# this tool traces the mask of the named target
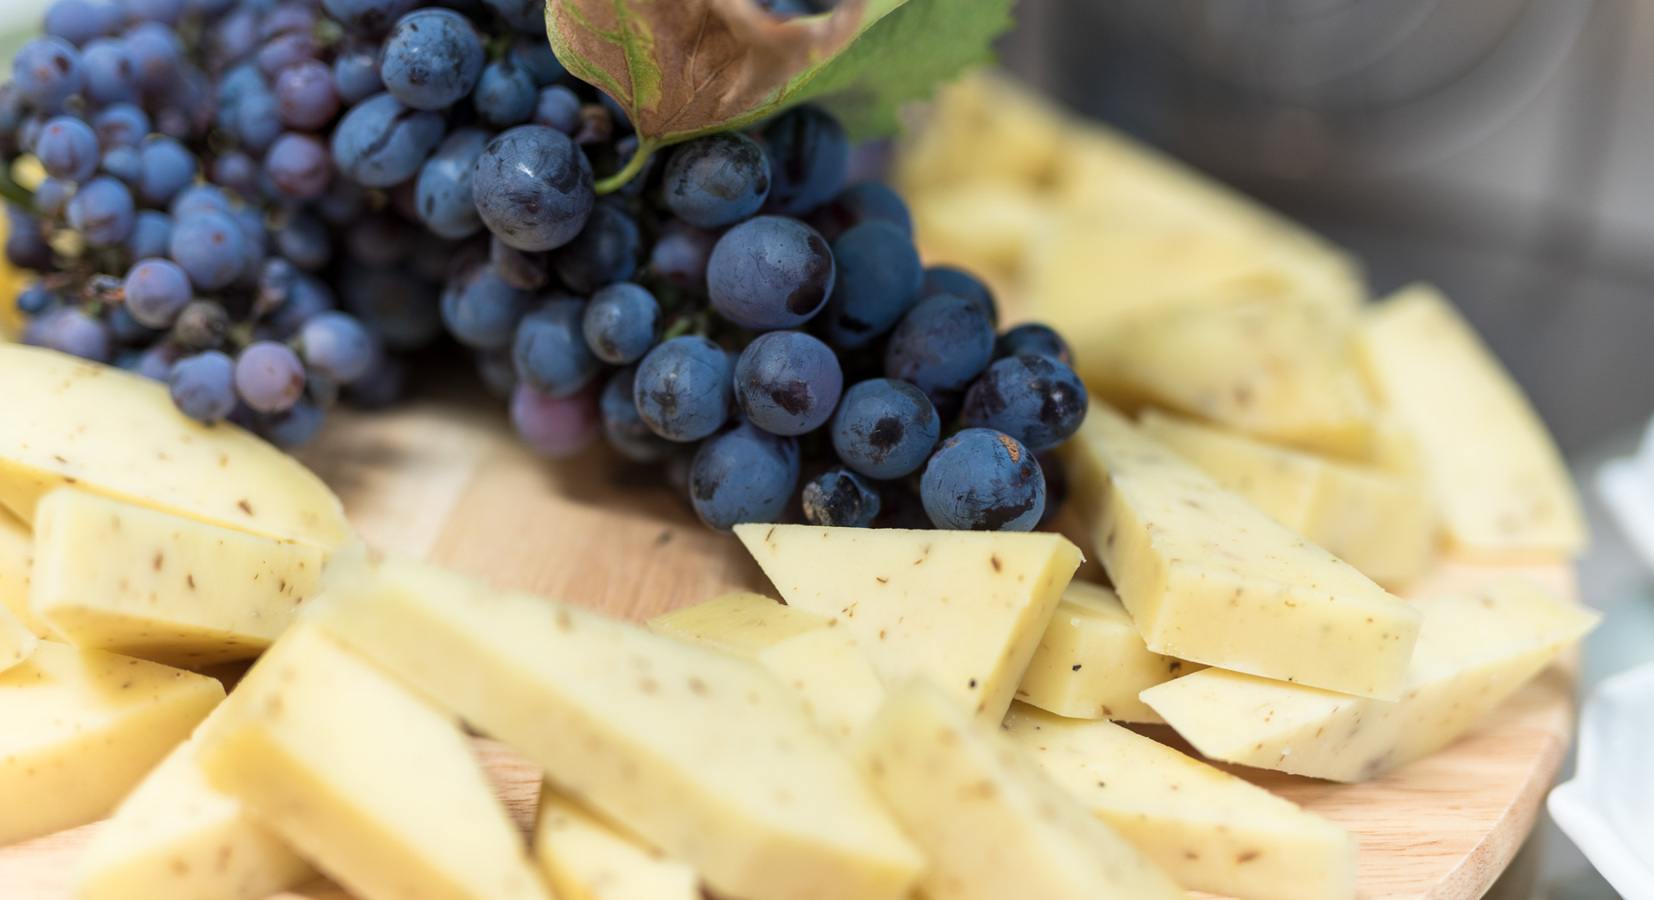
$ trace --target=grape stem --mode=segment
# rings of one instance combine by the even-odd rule
[[[656,141],[640,137],[639,146],[623,168],[611,175],[595,183],[594,189],[597,194],[607,194],[619,190],[644,170],[653,152],[659,146]]]

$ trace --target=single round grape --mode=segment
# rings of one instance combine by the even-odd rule
[[[305,60],[280,71],[275,80],[273,93],[277,100],[280,118],[287,127],[303,130],[320,128],[331,120],[339,111],[340,99],[335,87],[332,72],[326,64],[316,60]]]
[[[56,0],[45,12],[44,29],[46,34],[60,38],[77,47],[104,33],[98,11],[94,8],[95,4],[86,0]]]
[[[542,38],[524,35],[514,39],[507,57],[512,63],[527,70],[534,79],[537,85],[543,86],[552,84],[568,73],[557,58],[549,42]]]
[[[579,130],[581,123],[581,103],[572,90],[559,85],[553,85],[539,90],[531,117],[533,124],[545,126],[571,136]]]
[[[801,216],[828,201],[843,187],[848,171],[850,145],[843,129],[837,119],[813,106],[800,106],[778,116],[764,129],[772,170],[772,189],[765,209],[784,215]]]
[[[1068,367],[1073,365],[1072,352],[1066,341],[1054,329],[1039,323],[1025,323],[1009,330],[1000,337],[997,351],[1003,356],[1040,355],[1048,356]]]
[[[141,351],[131,370],[141,376],[164,383],[169,382],[173,367],[182,354],[181,350],[173,344],[163,342],[152,345]]]
[[[640,362],[634,384],[634,401],[642,418],[655,433],[669,440],[683,442],[699,440],[713,433],[730,417],[733,407],[732,362],[723,349],[705,337],[683,336],[659,343]]]
[[[136,147],[149,132],[151,126],[149,117],[137,106],[127,103],[114,103],[107,106],[92,117],[91,122],[101,147],[120,145]]]
[[[37,283],[28,286],[19,292],[14,302],[15,308],[25,315],[33,317],[38,315],[50,308],[58,299],[54,293],[43,285]]]
[[[264,223],[264,215],[262,210],[254,207],[242,207],[234,211],[231,216],[243,234],[243,250],[241,274],[254,278],[259,272],[265,256],[268,233]]]
[[[986,428],[966,428],[943,442],[929,460],[920,481],[922,501],[927,515],[939,529],[994,531],[1032,531],[1042,517],[1045,503],[1045,478],[1033,454],[1011,436]]]
[[[43,167],[51,177],[79,183],[88,180],[96,173],[100,158],[96,133],[87,123],[71,116],[58,116],[47,122],[35,145],[35,153]]]
[[[800,473],[800,454],[796,439],[772,434],[743,421],[736,421],[702,443],[691,464],[689,483],[691,501],[699,518],[714,530],[729,534],[735,524],[774,521],[782,514],[797,485]]]
[[[992,359],[994,343],[993,325],[980,306],[968,300],[950,295],[938,295],[922,301],[905,316],[892,333],[885,353],[885,375],[915,384],[940,407],[948,406],[950,400],[957,399]]]
[[[168,379],[172,401],[183,414],[198,421],[210,423],[221,421],[236,409],[237,401],[234,384],[235,363],[225,354],[214,349],[202,353],[181,358],[172,366]]]
[[[556,297],[524,316],[519,323],[512,343],[514,364],[519,380],[536,391],[556,397],[567,397],[584,388],[601,369],[601,364],[588,348],[581,330],[585,301],[570,297]]]
[[[545,40],[545,11],[542,0],[483,0],[484,4],[492,10],[514,30]]]
[[[105,323],[76,307],[55,307],[31,321],[24,332],[23,339],[26,344],[43,347],[97,362],[108,362],[114,354],[114,341],[109,329]]]
[[[376,350],[371,336],[363,325],[353,317],[336,311],[324,311],[309,319],[300,330],[300,342],[305,363],[339,384],[349,384],[364,375],[374,361]]]
[[[83,185],[68,204],[68,220],[71,227],[82,235],[89,246],[98,248],[119,246],[131,233],[135,219],[135,208],[131,191],[117,179],[107,176],[100,176]]]
[[[1061,444],[1074,434],[1083,422],[1088,404],[1087,390],[1072,369],[1050,356],[1030,354],[1003,358],[993,363],[970,387],[965,398],[963,418],[966,426],[990,428],[1009,434],[1036,454]]]
[[[567,288],[588,295],[605,285],[630,278],[636,271],[642,238],[636,220],[616,200],[597,201],[580,234],[552,254],[552,266]]]
[[[332,70],[335,91],[345,104],[354,104],[384,90],[383,82],[380,76],[379,53],[377,46],[358,46],[342,52],[335,58]]]
[[[402,17],[418,6],[418,0],[322,0],[322,6],[329,16],[349,28],[370,34],[383,32]]]
[[[175,222],[170,241],[170,257],[181,266],[198,290],[214,291],[230,284],[241,272],[246,259],[246,240],[240,227],[232,217],[222,212],[203,212]]]
[[[264,417],[259,426],[259,432],[274,445],[286,450],[293,450],[311,443],[319,434],[325,422],[325,412],[319,407],[309,402],[296,402],[293,406],[281,412]]]
[[[118,144],[103,153],[100,163],[100,171],[116,178],[130,187],[136,185],[141,179],[143,168],[141,156],[135,148]]]
[[[243,147],[255,153],[263,152],[282,131],[279,103],[273,93],[261,87],[238,100],[234,112],[233,131]]]
[[[314,36],[309,33],[288,33],[275,36],[264,42],[255,55],[255,62],[264,77],[273,82],[281,71],[304,62],[317,59],[321,51]]]
[[[119,344],[129,346],[141,346],[151,344],[158,337],[158,332],[138,322],[130,313],[126,306],[114,306],[108,313],[105,322],[114,340]]]
[[[150,136],[140,144],[139,151],[143,161],[143,173],[137,191],[146,204],[165,205],[181,190],[193,181],[197,173],[197,159],[186,147],[173,138],[162,136]]]
[[[176,24],[182,15],[186,5],[184,0],[118,0],[127,20],[131,22],[151,21],[171,25]]]
[[[212,182],[244,196],[254,196],[259,192],[262,174],[260,164],[247,154],[239,150],[228,150],[213,158],[208,175]]]
[[[637,463],[652,463],[666,459],[678,445],[655,434],[639,415],[634,398],[634,383],[637,367],[633,365],[618,370],[607,380],[599,399],[599,408],[604,436],[608,444],[625,458]]]
[[[759,428],[780,435],[802,435],[825,424],[834,411],[843,388],[843,376],[837,357],[828,346],[815,337],[800,332],[774,331],[758,336],[742,351],[734,370],[735,398],[748,419]]]
[[[381,75],[387,91],[404,105],[415,109],[434,110],[450,106],[471,92],[476,86],[484,65],[484,50],[480,35],[468,19],[452,10],[427,8],[411,12],[399,19],[386,40],[382,50]]]
[[[208,59],[218,69],[227,65],[246,61],[256,50],[260,39],[258,23],[259,13],[248,6],[242,5],[231,10],[209,26],[205,33],[204,47]]]
[[[484,68],[472,95],[472,101],[479,118],[492,126],[502,128],[523,123],[529,120],[534,111],[537,98],[537,87],[530,72],[508,61],[491,62]]]
[[[637,361],[659,340],[661,332],[661,310],[653,294],[641,286],[631,282],[620,282],[604,287],[593,294],[584,313],[582,329],[586,342],[594,355],[607,364],[623,365]]]
[[[127,103],[137,102],[138,97],[137,73],[134,61],[124,41],[112,38],[97,38],[87,43],[81,50],[81,62],[85,77],[83,95],[94,104]]]
[[[443,321],[450,334],[463,344],[480,349],[493,349],[511,344],[519,322],[528,310],[532,296],[526,292],[513,287],[500,278],[490,264],[477,264],[447,283],[441,298],[441,309]]]
[[[315,4],[305,0],[305,2],[278,2],[271,8],[265,9],[259,27],[259,35],[261,39],[267,40],[281,34],[303,32],[313,32],[316,28],[318,16],[314,8]]]
[[[432,232],[442,237],[455,240],[467,237],[483,228],[473,197],[473,178],[478,161],[489,141],[489,135],[480,129],[464,128],[450,133],[421,167],[416,181],[416,203],[420,218]]]
[[[130,258],[139,259],[164,256],[169,252],[172,227],[172,219],[164,213],[154,210],[139,210],[135,216],[133,228],[123,245]]]
[[[837,272],[837,285],[823,315],[823,326],[828,340],[841,349],[854,349],[865,346],[890,331],[918,300],[923,278],[923,268],[913,244],[899,228],[887,222],[875,220],[859,224],[846,231],[832,246]]]
[[[13,58],[12,81],[29,101],[42,110],[55,110],[67,99],[81,91],[86,80],[79,53],[73,45],[59,37],[46,36],[34,39],[23,45]]]
[[[355,315],[392,350],[413,350],[425,346],[441,334],[442,326],[437,292],[433,286],[400,269],[352,266],[344,271],[339,283],[341,296],[347,310]]]
[[[648,269],[675,287],[691,292],[704,293],[707,288],[707,265],[719,236],[715,232],[695,227],[676,219],[669,219],[662,226],[652,246]]]
[[[514,428],[529,448],[540,455],[558,459],[571,457],[588,448],[600,430],[597,406],[592,390],[582,391],[569,396],[554,396],[537,391],[527,384],[518,384],[511,393],[510,415]]]
[[[381,93],[361,102],[347,112],[336,127],[331,141],[336,165],[344,173],[365,187],[390,187],[413,176],[430,153],[442,139],[445,129],[443,117],[435,112],[410,110],[389,93]]]
[[[232,212],[233,206],[227,194],[219,186],[208,184],[193,184],[176,193],[166,212],[175,219],[179,219],[203,212],[222,212],[228,214]]]
[[[942,294],[951,294],[973,302],[982,307],[992,323],[997,326],[999,315],[997,305],[991,291],[982,281],[958,268],[947,266],[936,266],[925,269],[923,282],[920,293],[921,299]]]
[[[237,355],[235,366],[235,386],[237,395],[254,411],[268,413],[280,412],[290,407],[302,397],[305,384],[305,374],[302,362],[296,353],[284,344],[268,340],[252,342]]]
[[[33,205],[36,213],[49,219],[60,219],[66,216],[69,199],[72,197],[75,187],[71,182],[47,176],[36,188],[33,195]]]
[[[255,92],[268,90],[263,74],[259,71],[255,62],[246,61],[237,64],[225,71],[218,81],[217,92],[218,102],[223,106],[232,106],[243,98]]]
[[[314,317],[336,307],[336,299],[327,284],[319,279],[299,273],[289,287],[286,300],[263,321],[275,338],[284,340],[299,332],[304,324]]]
[[[685,142],[673,151],[664,171],[662,190],[665,204],[671,212],[689,224],[705,228],[728,226],[748,218],[757,212],[769,194],[771,181],[769,160],[756,142],[737,132],[723,132]]]
[[[302,212],[295,212],[288,215],[282,225],[273,234],[278,252],[300,269],[313,272],[324,268],[332,257],[331,236],[323,223],[312,215]]]
[[[843,467],[835,467],[805,483],[801,491],[801,501],[805,518],[810,524],[825,527],[870,527],[881,511],[881,498],[876,486],[862,476]]]
[[[230,325],[228,313],[221,304],[212,301],[196,300],[186,305],[177,318],[170,333],[171,340],[186,349],[203,350],[215,348],[221,345]]]
[[[152,328],[169,328],[192,298],[192,290],[188,276],[177,264],[169,260],[153,258],[141,260],[128,271],[124,281],[126,307],[138,322]]]
[[[839,192],[829,203],[815,211],[808,220],[830,241],[836,241],[845,231],[865,221],[885,221],[899,228],[911,239],[914,231],[910,212],[906,204],[894,190],[880,182],[868,181],[849,185]]]
[[[126,30],[123,37],[136,68],[139,86],[145,91],[164,91],[172,85],[178,74],[183,55],[183,44],[177,33],[164,24],[156,22],[141,22]]]
[[[934,407],[922,391],[907,382],[885,379],[870,379],[856,384],[845,391],[831,424],[832,442],[839,459],[852,469],[866,476],[879,479],[898,478],[916,471],[930,454],[940,436],[941,424]]]
[[[320,195],[326,188],[332,176],[331,159],[326,144],[312,135],[289,131],[280,137],[271,146],[265,158],[265,175],[282,197],[294,200],[310,199]]]
[[[503,242],[496,236],[491,236],[489,242],[489,261],[500,278],[513,287],[527,291],[538,290],[550,282],[550,259],[547,253],[532,253],[518,250]]]
[[[585,156],[565,134],[543,126],[527,125],[510,129],[491,141],[478,161],[472,187],[477,209],[486,227],[512,247],[529,251],[549,250],[567,244],[579,234],[595,206],[591,165]]]
[[[45,271],[53,268],[52,250],[45,242],[38,219],[8,205],[9,226],[6,241],[6,260],[18,268]]]
[[[756,330],[791,328],[805,323],[824,306],[835,287],[834,258],[824,238],[800,220],[776,216],[759,216],[733,227],[718,240],[709,259],[707,273],[709,295],[714,310],[734,324]]]

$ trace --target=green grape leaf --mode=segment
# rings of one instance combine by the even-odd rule
[[[631,169],[640,168],[643,159],[656,147],[755,121],[781,109],[854,39],[907,0],[846,0],[829,13],[786,19],[769,14],[753,0],[547,0],[547,33],[558,58],[571,73],[609,94],[628,113],[641,141]],[[622,183],[632,173],[625,170],[614,177]]]
[[[793,101],[811,99],[835,113],[854,140],[891,136],[899,132],[898,110],[903,104],[928,98],[937,85],[952,79],[971,66],[994,61],[991,40],[1013,28],[1010,9],[1014,0],[911,0],[873,25],[798,92]]]

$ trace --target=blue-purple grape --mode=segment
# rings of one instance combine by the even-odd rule
[[[187,304],[179,314],[170,332],[170,340],[185,349],[198,351],[217,348],[222,344],[230,326],[228,313],[220,303],[204,300],[197,300]]]
[[[543,86],[552,84],[568,73],[557,58],[548,41],[540,37],[524,35],[514,39],[507,57],[514,64],[527,70],[534,79],[537,85]]]
[[[260,164],[246,153],[239,150],[226,150],[212,160],[208,176],[213,183],[247,197],[256,196],[260,189],[262,170]]]
[[[532,451],[550,458],[567,458],[578,454],[592,444],[599,431],[599,417],[592,391],[583,391],[567,396],[555,396],[539,392],[527,384],[518,384],[511,394],[510,417],[517,433]]]
[[[927,515],[939,529],[995,531],[1031,531],[1042,518],[1045,502],[1045,479],[1035,456],[1011,436],[986,428],[966,428],[942,443],[927,463],[920,482],[922,500]]]
[[[582,230],[570,241],[552,254],[552,267],[567,287],[579,293],[589,294],[608,284],[628,279],[636,272],[640,253],[641,235],[637,222],[620,203],[612,200],[603,200],[596,203]]]
[[[992,323],[979,305],[968,300],[950,295],[939,295],[922,301],[905,316],[892,333],[885,353],[885,376],[911,382],[922,390],[940,407],[948,406],[950,400],[956,400],[989,363],[993,357],[994,335]]]
[[[586,342],[594,355],[604,362],[617,365],[629,364],[638,360],[659,340],[661,332],[661,310],[655,297],[646,288],[631,282],[619,282],[602,288],[593,294],[584,313],[582,328]]]
[[[99,105],[136,102],[139,96],[135,63],[124,41],[112,38],[96,38],[81,48],[81,62],[85,77],[83,93],[87,100]]]
[[[539,290],[551,281],[549,254],[525,252],[512,247],[495,236],[491,236],[489,242],[489,261],[500,278],[513,287],[527,291]]]
[[[484,68],[472,94],[472,101],[479,118],[498,129],[527,122],[534,112],[537,99],[537,85],[529,72],[509,61],[497,61]]]
[[[763,150],[755,141],[737,132],[722,132],[693,140],[681,145],[672,152],[663,174],[662,193],[666,207],[684,222],[703,228],[715,228],[731,225],[750,217],[758,211],[769,194],[771,182],[770,163]]]
[[[795,438],[775,435],[738,420],[702,443],[691,464],[689,482],[690,498],[697,514],[705,524],[717,531],[729,533],[735,524],[774,521],[782,514],[797,485],[800,472],[800,454]]]
[[[353,317],[336,311],[324,311],[307,320],[299,332],[304,361],[308,366],[322,373],[338,384],[348,384],[365,375],[375,359],[376,349],[371,336],[363,325]]]
[[[323,63],[313,59],[299,62],[280,71],[275,79],[273,90],[282,122],[290,128],[302,130],[319,128],[331,121],[340,109],[340,100],[334,84],[332,71]]]
[[[107,176],[98,176],[82,186],[68,204],[68,222],[73,229],[81,234],[89,246],[99,248],[119,246],[131,233],[135,219],[135,207],[131,191],[120,180]]]
[[[791,328],[802,324],[819,312],[835,289],[834,258],[825,240],[815,230],[799,220],[776,216],[759,216],[733,227],[718,240],[709,259],[707,270],[708,291],[713,308],[723,317],[740,326],[757,330]]]
[[[282,412],[266,416],[261,419],[258,430],[269,441],[282,449],[293,450],[311,443],[319,434],[325,422],[325,412],[313,403],[299,401]]]
[[[118,0],[127,20],[131,22],[153,21],[168,25],[175,25],[182,16],[186,6],[185,0]]]
[[[825,527],[871,527],[881,510],[881,498],[876,486],[864,477],[844,467],[835,467],[805,483],[801,491],[800,499],[805,518],[810,524]]]
[[[36,213],[49,219],[61,219],[66,216],[68,203],[74,191],[74,185],[66,180],[48,177],[42,180],[33,193],[33,205]]]
[[[144,202],[159,206],[168,204],[177,193],[193,181],[197,173],[197,161],[192,152],[173,138],[156,135],[147,138],[140,144],[139,151],[143,161],[143,173],[136,191]]]
[[[44,271],[53,268],[52,252],[43,237],[39,220],[15,207],[7,205],[8,227],[6,243],[6,258],[11,264],[20,268]]]
[[[202,212],[175,222],[170,239],[170,257],[181,266],[197,289],[204,291],[213,291],[228,285],[241,273],[247,257],[246,239],[236,220],[223,212]]]
[[[845,391],[831,422],[831,435],[835,452],[843,463],[859,473],[877,479],[899,478],[918,470],[931,453],[940,435],[941,423],[934,407],[922,391],[907,382],[889,379],[870,379],[853,385]]]
[[[141,351],[130,370],[141,376],[164,383],[169,382],[172,370],[175,364],[182,355],[182,351],[174,344],[163,342],[154,344]]]
[[[581,122],[581,104],[579,98],[569,89],[560,85],[553,85],[540,90],[536,98],[535,105],[531,118],[533,124],[551,128],[568,135],[573,135],[580,130]]]
[[[288,132],[279,137],[270,147],[265,159],[265,174],[282,197],[291,200],[306,200],[319,196],[326,188],[332,176],[332,160],[327,147],[321,140],[311,135],[297,132]]]
[[[772,187],[765,209],[782,215],[800,216],[827,202],[842,188],[848,173],[850,146],[844,131],[838,120],[814,106],[800,106],[777,117],[763,131],[771,161]]]
[[[719,236],[716,232],[691,226],[676,219],[669,219],[662,226],[651,249],[648,270],[677,288],[703,294],[707,288],[707,265]]]
[[[838,402],[843,388],[843,376],[837,357],[828,346],[815,337],[800,332],[774,331],[757,336],[741,353],[734,369],[733,384],[736,401],[750,422],[766,431],[782,435],[800,435],[814,430],[827,422]]]
[[[511,129],[494,138],[478,161],[472,187],[477,209],[486,227],[510,246],[527,251],[549,250],[565,245],[579,234],[595,206],[591,163],[565,134],[543,126],[527,125]]]
[[[381,75],[387,91],[403,104],[414,109],[435,110],[450,106],[470,93],[476,86],[484,65],[484,50],[481,37],[468,19],[450,10],[427,8],[412,12],[399,19],[384,43],[381,58]]]
[[[100,158],[97,136],[91,127],[82,120],[69,116],[59,116],[47,122],[35,145],[35,153],[45,170],[51,177],[77,183],[86,181],[96,173]]]
[[[413,176],[430,153],[442,139],[445,129],[443,117],[437,113],[410,109],[388,93],[381,93],[361,102],[347,112],[336,127],[331,144],[336,164],[341,172],[365,187],[391,187]]]
[[[1026,323],[1011,329],[1001,336],[998,343],[998,353],[1003,356],[1040,355],[1048,356],[1068,367],[1073,365],[1072,351],[1066,341],[1054,329],[1039,323]]]
[[[389,210],[382,210],[364,216],[351,225],[345,232],[346,246],[350,256],[356,262],[370,266],[388,266],[402,261],[407,255],[411,246],[414,228]]]
[[[618,370],[607,380],[599,399],[599,405],[603,434],[608,444],[625,458],[637,463],[653,463],[666,459],[678,445],[655,434],[639,414],[634,398],[634,383],[637,366],[633,365]]]
[[[233,212],[233,206],[224,191],[215,185],[207,184],[194,184],[178,192],[168,206],[168,214],[175,220],[206,212],[219,212],[227,214]]]
[[[91,122],[100,145],[106,148],[118,145],[136,147],[151,130],[150,118],[139,107],[128,103],[114,103],[105,107],[92,117]]]
[[[287,214],[281,226],[273,232],[277,250],[300,269],[313,272],[324,268],[332,257],[332,239],[324,223],[304,211]]]
[[[359,46],[342,52],[335,58],[332,71],[335,91],[345,104],[354,104],[384,90],[379,64],[379,52],[377,46]]]
[[[936,266],[925,269],[920,295],[921,299],[943,294],[949,294],[963,298],[981,306],[991,322],[997,326],[999,315],[997,305],[990,289],[979,279],[955,267],[947,266]]]
[[[705,337],[684,335],[658,344],[640,361],[634,383],[634,401],[642,418],[652,431],[668,440],[683,442],[699,440],[715,432],[733,413],[732,361],[722,348]]]
[[[179,359],[171,368],[168,378],[171,397],[175,405],[184,415],[201,422],[212,423],[221,421],[235,410],[237,403],[234,383],[235,365],[227,354],[214,350]]]
[[[22,337],[26,344],[43,347],[97,362],[108,362],[114,355],[114,341],[109,329],[105,323],[76,307],[55,307],[29,322]]]
[[[12,79],[24,96],[39,109],[50,111],[58,109],[65,100],[81,91],[85,83],[85,76],[79,53],[73,45],[59,37],[46,36],[34,39],[23,45],[13,58]]]
[[[601,369],[601,364],[587,346],[581,329],[585,302],[576,298],[564,296],[549,300],[520,320],[512,344],[514,366],[520,381],[540,393],[556,397],[567,397],[586,387]]]
[[[146,92],[164,91],[172,85],[179,72],[183,54],[182,42],[176,32],[164,24],[156,22],[141,22],[126,30],[123,37],[135,65],[139,85]]]
[[[395,403],[404,393],[407,377],[407,366],[399,357],[381,353],[366,375],[346,387],[342,397],[353,406],[367,410],[381,409]]]
[[[813,213],[808,220],[830,241],[835,241],[847,230],[866,221],[885,221],[899,228],[911,239],[914,231],[911,215],[906,204],[894,190],[881,182],[869,181],[849,185],[839,192],[830,202]]]
[[[95,6],[99,5],[87,0],[57,0],[45,10],[44,29],[46,34],[60,38],[77,47],[105,33],[103,27],[105,23]]]
[[[444,324],[451,335],[463,344],[480,349],[497,349],[511,344],[519,322],[528,311],[532,298],[528,292],[515,288],[501,279],[491,265],[481,263],[460,274],[446,285],[441,298],[441,311]]]
[[[383,32],[418,5],[418,0],[322,0],[322,6],[329,16],[353,30],[370,34]]]
[[[141,179],[143,168],[141,156],[135,148],[122,145],[116,145],[103,152],[99,167],[100,171],[116,178],[130,187],[135,186]]]
[[[1088,404],[1087,390],[1072,369],[1050,356],[1032,355],[1004,357],[993,363],[970,387],[965,398],[963,421],[967,426],[993,429],[1010,435],[1032,452],[1039,453],[1056,447],[1073,435],[1083,422]]]
[[[182,268],[170,260],[153,258],[140,260],[128,272],[124,280],[125,304],[135,321],[152,328],[169,328],[193,296],[190,280]]]
[[[455,240],[467,237],[481,230],[482,224],[473,196],[473,180],[477,161],[489,142],[489,135],[480,129],[466,128],[450,133],[421,167],[416,181],[416,202],[420,218],[432,232],[442,237]]]
[[[269,314],[264,323],[271,331],[275,338],[284,340],[298,333],[310,319],[336,307],[337,301],[331,289],[326,283],[315,277],[300,273],[294,277],[284,302]]]
[[[264,42],[255,55],[254,61],[266,79],[274,81],[283,70],[317,58],[321,50],[312,33],[288,33],[274,36]]]
[[[274,413],[288,409],[303,396],[306,377],[302,362],[296,353],[284,344],[271,341],[256,341],[241,350],[236,359],[234,382],[237,396],[255,412]]]
[[[837,274],[837,284],[822,316],[824,332],[830,342],[842,349],[854,349],[865,346],[887,333],[918,301],[923,279],[923,268],[913,244],[898,227],[887,222],[874,220],[851,227],[832,245]]]
[[[165,256],[169,253],[172,227],[172,219],[167,214],[154,210],[137,210],[132,230],[123,245],[128,255],[134,259]]]
[[[58,301],[57,296],[42,284],[37,283],[28,286],[19,292],[14,302],[15,308],[25,315],[32,317],[37,316],[45,311]]]

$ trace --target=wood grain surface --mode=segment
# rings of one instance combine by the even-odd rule
[[[339,491],[354,526],[369,544],[388,552],[424,557],[509,588],[534,591],[635,620],[741,588],[775,593],[736,541],[705,530],[652,472],[630,469],[598,451],[558,465],[536,459],[511,438],[495,404],[468,400],[432,401],[369,417],[341,414],[303,458]],[[1526,838],[1565,754],[1572,723],[1573,678],[1567,667],[1558,665],[1530,684],[1459,741],[1436,755],[1364,784],[1343,785],[1255,770],[1230,769],[1347,827],[1360,841],[1359,889],[1362,900],[1474,900],[1486,891]],[[94,824],[0,850],[0,899],[62,900],[78,853],[99,826]],[[506,747],[480,739],[477,748],[508,808],[526,832],[538,794],[539,772]],[[1417,598],[1465,588],[1513,570],[1447,562],[1408,595]],[[1521,569],[1569,596],[1577,592],[1569,566]],[[344,892],[321,882],[281,896],[283,900],[344,900]],[[1176,744],[1169,730],[1149,728],[1146,732]],[[1095,563],[1087,563],[1080,575],[1096,577]]]

